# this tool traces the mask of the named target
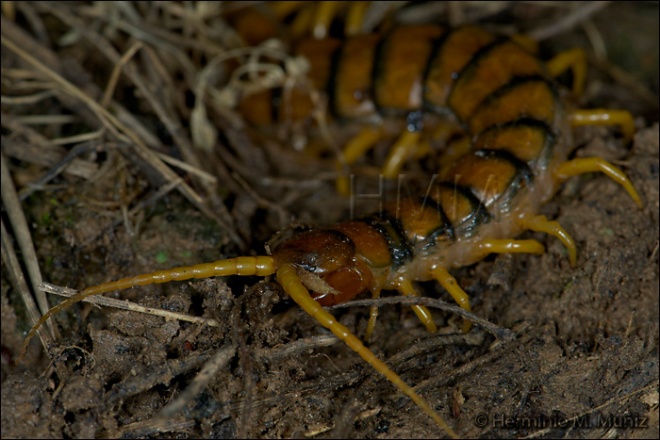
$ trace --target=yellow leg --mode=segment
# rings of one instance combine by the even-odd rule
[[[539,49],[539,43],[527,35],[523,34],[513,34],[510,38],[518,44],[526,49],[533,54],[538,55]]]
[[[631,141],[635,131],[634,121],[631,113],[625,110],[605,109],[585,109],[583,110],[574,110],[568,117],[569,121],[572,126],[603,125],[608,126],[614,125],[619,126],[625,141],[627,142]]]
[[[488,240],[484,240],[478,244],[478,248],[484,257],[492,253],[496,253],[500,254],[507,253],[522,253],[535,254],[539,255],[545,252],[543,245],[536,240],[531,239],[527,240],[501,239],[492,239]]]
[[[383,136],[382,130],[378,127],[374,127],[368,126],[363,129],[355,136],[346,143],[343,153],[346,163],[350,165],[354,163],[375,145],[378,140]]]
[[[547,62],[547,67],[551,76],[556,78],[565,71],[571,69],[573,76],[573,92],[576,96],[580,96],[583,92],[586,79],[587,66],[584,51],[578,47],[558,54],[552,59]]]
[[[294,40],[309,36],[312,26],[312,22],[314,18],[314,8],[309,3],[301,6],[294,19],[290,27],[290,32],[291,36]]]
[[[421,132],[417,131],[405,131],[399,138],[391,149],[386,159],[382,172],[386,179],[393,179],[397,177],[406,160],[413,156],[418,148]]]
[[[383,362],[379,359],[352,334],[350,330],[337,321],[332,315],[321,307],[311,296],[299,279],[293,266],[289,264],[285,264],[277,270],[277,278],[278,282],[292,299],[306,312],[314,318],[323,326],[328,329],[346,344],[376,370],[383,375],[402,392],[411,398],[415,404],[430,417],[452,438],[458,438],[458,436],[424,399],[420,396]]]
[[[431,273],[433,277],[452,297],[461,308],[467,311],[471,311],[471,308],[468,294],[461,288],[456,280],[447,270],[439,266],[437,266],[432,269]],[[469,321],[464,319],[463,324],[463,332],[468,332],[473,324]]]
[[[365,127],[345,145],[343,152],[343,160],[346,165],[351,165],[373,147],[383,134],[380,128],[376,127]],[[341,171],[343,164],[339,161],[337,164],[339,178],[337,178],[336,186],[338,193],[346,196],[350,195],[348,177]]]
[[[301,1],[276,1],[272,2],[269,2],[268,6],[275,14],[277,18],[281,21],[288,15],[292,13],[297,9],[303,7],[305,2]]]
[[[336,15],[338,7],[339,8],[342,2],[336,1],[325,1],[316,3],[316,12],[313,24],[313,38],[320,39],[327,37],[329,28],[332,21]]]
[[[630,181],[623,171],[601,158],[595,157],[590,158],[580,158],[571,160],[563,163],[557,167],[553,174],[559,181],[564,181],[573,176],[579,175],[592,172],[602,172],[624,188],[639,207],[642,208],[643,204],[639,195]]]
[[[378,306],[371,306],[370,311],[370,315],[365,334],[365,341],[368,343],[375,327],[378,315]],[[372,290],[372,299],[376,299],[380,298],[380,293],[381,293],[380,289],[376,288],[377,289]]]
[[[492,239],[480,242],[478,246],[478,251],[482,253],[483,257],[491,253],[521,253],[542,254],[545,250],[542,244],[535,240]],[[467,311],[471,311],[468,295],[458,284],[455,278],[444,268],[436,265],[432,270],[431,274],[452,297],[460,307]],[[464,320],[463,331],[466,332],[470,330],[472,324],[469,320]]]
[[[430,312],[425,306],[419,305],[412,305],[411,308],[430,333],[435,333],[437,329]],[[409,279],[401,278],[397,279],[397,290],[405,296],[419,296]]]
[[[368,6],[370,2],[364,1],[351,1],[348,6],[348,13],[345,26],[345,32],[346,36],[351,36],[358,35],[362,33],[362,27],[364,20],[364,16]]]
[[[520,226],[526,229],[538,232],[543,232],[559,239],[563,243],[567,250],[571,266],[575,267],[577,262],[577,254],[575,242],[572,238],[561,226],[557,221],[548,221],[546,217],[542,215],[539,215],[532,218],[524,218],[519,221]]]

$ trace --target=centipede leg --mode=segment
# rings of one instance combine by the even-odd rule
[[[316,11],[312,26],[312,31],[314,38],[319,39],[327,37],[330,25],[337,13],[337,11],[340,6],[340,2],[336,1],[325,1],[316,3]]]
[[[635,131],[633,118],[630,112],[623,110],[601,109],[588,109],[584,110],[575,110],[567,116],[572,126],[597,125],[618,125],[620,128],[626,141],[630,141]],[[583,50],[579,48],[575,48],[561,53],[557,55],[547,63],[547,68],[551,76],[556,77],[567,70],[571,70],[573,74],[573,93],[577,96],[581,95],[584,89],[587,68],[585,55]]]
[[[381,128],[368,126],[361,130],[358,134],[348,141],[343,151],[343,160],[346,165],[351,165],[354,163],[369,150],[371,149],[382,136]],[[345,196],[349,196],[349,188],[348,177],[339,171],[339,176],[336,183],[337,192]],[[338,163],[338,169],[342,164]]]
[[[575,267],[577,262],[577,249],[574,241],[572,238],[557,221],[549,221],[543,214],[529,218],[530,217],[523,217],[519,222],[520,226],[526,229],[538,232],[542,232],[555,237],[559,239],[565,246],[569,256],[569,261],[572,267]]]
[[[587,65],[584,51],[579,48],[575,48],[560,53],[546,63],[549,72],[551,76],[556,78],[564,72],[570,69],[573,75],[573,85],[572,90],[575,96],[580,96],[583,92],[586,79]]]
[[[416,315],[430,333],[436,333],[437,328],[430,312],[425,306],[419,305],[412,305],[411,308]],[[396,289],[405,296],[419,296],[418,292],[414,288],[410,280],[406,278],[400,277],[397,281]]]
[[[545,252],[543,245],[536,240],[492,239],[481,241],[478,245],[479,251],[485,256],[491,253],[518,253],[541,254]],[[431,274],[436,281],[448,292],[460,307],[467,311],[471,311],[469,297],[465,291],[459,286],[455,278],[444,268],[440,266],[436,266],[432,269]],[[470,330],[472,324],[469,320],[464,320],[463,331],[466,332]]]
[[[421,131],[405,131],[398,139],[389,152],[382,169],[382,174],[388,179],[393,179],[397,177],[401,169],[406,161],[415,154],[420,144]]]
[[[625,141],[629,142],[632,138],[635,132],[634,120],[631,113],[625,110],[603,109],[577,109],[568,115],[569,122],[574,127],[578,126],[599,125],[604,125],[606,126],[615,125],[619,127],[623,135]]]
[[[301,8],[304,4],[304,1],[274,1],[269,3],[269,7],[274,13],[276,17],[279,21],[283,21],[286,16]]]
[[[484,257],[492,253],[502,254],[509,253],[522,253],[539,255],[544,253],[545,249],[541,243],[536,240],[530,239],[525,240],[505,239],[490,239],[481,241],[478,245],[478,249]]]
[[[348,36],[358,35],[363,33],[362,25],[363,27],[364,18],[369,2],[365,1],[354,1],[349,3],[348,10],[345,27],[345,34]]]
[[[456,279],[444,268],[440,266],[437,266],[432,269],[431,273],[433,277],[452,297],[461,308],[467,311],[471,311],[471,307],[468,294],[460,287]],[[471,329],[472,323],[464,318],[463,325],[463,332],[467,333]]]
[[[568,161],[561,164],[554,170],[554,176],[560,181],[564,181],[571,177],[592,172],[602,172],[625,189],[636,204],[641,208],[643,207],[643,202],[631,182],[623,171],[601,158],[595,157],[589,158],[579,158]]]
[[[305,311],[344,342],[377,371],[383,375],[402,392],[411,398],[415,404],[434,420],[438,426],[442,429],[452,438],[458,438],[458,436],[425,400],[420,396],[370,350],[362,344],[360,340],[350,332],[350,330],[340,323],[328,312],[321,307],[311,296],[298,277],[295,268],[289,264],[283,264],[277,271],[277,278],[278,282],[292,299]]]
[[[365,333],[365,340],[367,343],[370,339],[375,327],[378,315],[378,306],[371,306],[370,311],[370,315]],[[372,291],[372,298],[376,299],[380,298],[380,294],[381,292],[380,288],[374,288]]]
[[[291,25],[290,30],[291,36],[295,39],[308,35],[312,26],[312,22],[314,18],[314,9],[308,5],[299,5],[299,10],[296,15]],[[285,1],[277,3],[297,3],[295,2],[290,2]]]

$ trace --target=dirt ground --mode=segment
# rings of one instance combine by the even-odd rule
[[[649,110],[622,85],[587,91],[589,104],[632,108],[638,129],[633,144],[626,146],[612,130],[600,127],[576,131],[577,156],[601,156],[626,171],[645,203],[639,210],[623,189],[602,175],[590,175],[571,180],[541,212],[565,226],[578,245],[578,266],[571,268],[561,243],[541,234],[529,234],[547,246],[543,256],[495,256],[454,273],[471,298],[474,313],[516,337],[500,338],[477,326],[464,335],[460,318],[439,310],[432,311],[440,331],[429,335],[409,308],[397,304],[383,306],[369,347],[427,400],[463,438],[541,437],[546,438],[658,438],[659,244],[659,129],[656,110]],[[216,327],[83,304],[56,315],[59,337],[45,352],[35,337],[23,364],[16,364],[23,338],[30,326],[24,304],[10,279],[3,251],[2,286],[2,438],[100,437],[235,438],[439,438],[445,434],[410,401],[288,299],[274,281],[255,277],[198,280],[137,288],[107,296],[217,321]],[[77,289],[126,276],[236,256],[264,254],[263,243],[290,224],[329,224],[346,217],[348,201],[334,192],[332,179],[314,178],[328,170],[327,165],[294,151],[267,145],[261,153],[248,144],[243,151],[230,151],[250,173],[274,178],[243,182],[233,173],[218,174],[217,197],[208,206],[226,205],[235,225],[234,236],[177,191],[162,192],[135,157],[123,147],[95,149],[81,157],[100,166],[92,179],[63,173],[22,202],[44,281]],[[47,169],[13,155],[8,165],[19,190]],[[367,307],[333,309],[335,316],[358,336],[364,335],[369,311]],[[25,134],[6,122],[3,107],[3,146]],[[223,151],[203,158],[241,171]],[[419,287],[428,296],[449,299],[439,286],[426,282]],[[245,133],[227,132],[225,143],[233,146]],[[622,13],[618,4],[604,22]],[[3,66],[12,65],[3,45]],[[198,181],[192,186],[201,193],[205,186]],[[3,227],[7,223],[3,198]]]

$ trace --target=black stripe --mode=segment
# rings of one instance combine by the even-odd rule
[[[283,92],[282,87],[274,87],[271,91],[271,120],[278,124],[282,122],[280,115],[280,110],[282,107]]]
[[[449,111],[446,106],[438,106],[431,103],[426,100],[427,92],[427,87],[428,77],[430,73],[432,64],[435,59],[441,52],[444,45],[447,41],[450,35],[452,35],[457,29],[444,33],[433,41],[431,50],[423,73],[422,84],[422,88],[423,108],[427,109],[432,112],[438,114],[448,113]]]
[[[514,76],[511,80],[494,91],[483,99],[476,108],[472,115],[471,114],[470,119],[476,115],[483,106],[488,105],[492,102],[500,98],[512,90],[516,88],[531,82],[538,82],[546,84],[552,95],[556,103],[559,98],[559,94],[555,85],[553,82],[540,75],[531,75],[529,76]],[[523,113],[520,117],[515,120],[518,120],[526,117]],[[528,117],[525,119],[534,120]]]
[[[380,115],[383,115],[383,108],[378,100],[379,77],[380,73],[384,71],[383,64],[384,66],[385,54],[388,41],[392,32],[391,32],[383,38],[382,37],[375,47],[373,63],[373,67],[371,73],[371,82],[373,90],[372,93],[372,100],[374,104],[375,111]]]
[[[483,223],[488,223],[491,218],[490,214],[485,208],[480,199],[474,194],[470,188],[451,182],[446,181],[439,183],[440,186],[451,190],[459,194],[467,199],[472,209],[471,214],[465,222],[459,225],[453,224],[454,238],[462,237],[468,238],[474,235],[478,226]]]
[[[516,170],[516,174],[512,180],[508,185],[505,191],[496,198],[498,202],[498,213],[505,213],[510,211],[511,207],[510,203],[520,188],[524,186],[528,186],[532,184],[534,177],[532,170],[527,163],[506,150],[494,150],[482,149],[474,152],[475,156],[487,159],[493,158],[498,160],[502,160],[508,162],[513,165]],[[481,204],[483,207],[484,203],[482,200]],[[491,215],[496,214],[491,212]]]
[[[452,101],[453,95],[456,89],[456,86],[463,78],[473,74],[482,60],[488,56],[490,52],[499,46],[512,41],[509,37],[497,37],[494,41],[486,45],[478,50],[458,74],[453,84],[450,92],[447,98],[448,105]],[[466,81],[470,81],[470,79],[466,77]]]
[[[361,220],[377,230],[386,241],[392,262],[393,268],[397,268],[413,259],[413,250],[405,235],[400,222],[388,212],[385,211],[379,214],[374,214]]]
[[[506,150],[499,150],[482,149],[474,151],[473,154],[478,157],[489,159],[490,158],[494,158],[506,161],[512,164],[518,172],[516,178],[517,179],[521,179],[528,184],[533,181],[533,174],[527,162],[518,158],[513,154]]]
[[[525,161],[516,157],[516,155],[506,150],[490,150],[485,148],[480,150],[476,150],[473,154],[478,157],[482,157],[486,159],[494,158],[503,160],[512,164],[520,173],[522,178],[530,184],[534,176],[531,170]]]
[[[428,205],[437,212],[441,218],[443,223],[439,225],[430,232],[427,235],[423,240],[427,242],[422,249],[426,249],[435,246],[436,242],[439,237],[444,236],[453,241],[455,240],[455,233],[454,228],[447,216],[441,204],[431,197],[420,197],[420,204],[423,206]]]
[[[328,109],[331,115],[341,120],[342,116],[338,113],[336,92],[337,88],[338,74],[339,67],[344,49],[345,44],[341,44],[331,55],[329,78],[327,83],[325,92],[328,99]]]
[[[512,128],[525,127],[532,128],[543,132],[545,141],[545,144],[542,149],[544,155],[534,160],[546,161],[550,158],[555,144],[557,140],[557,135],[551,127],[546,122],[526,116],[523,116],[517,119],[498,124],[488,127],[480,132],[477,136],[481,136],[491,131]]]
[[[514,128],[522,126],[537,128],[545,132],[549,135],[555,136],[553,132],[552,134],[552,129],[546,122],[535,119],[528,117],[524,116],[517,119],[509,121],[504,122],[488,128],[481,132],[483,133],[492,128]]]

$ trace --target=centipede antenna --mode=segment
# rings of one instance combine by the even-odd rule
[[[376,370],[383,375],[402,392],[411,398],[415,404],[429,416],[452,438],[458,438],[458,436],[425,400],[420,396],[370,350],[362,344],[360,340],[351,333],[349,329],[340,323],[328,312],[321,307],[311,296],[300,280],[293,265],[289,264],[282,264],[277,271],[276,275],[278,282],[297,304],[323,326],[344,342]]]
[[[53,315],[67,309],[72,305],[83,300],[88,297],[112,291],[127,289],[131,287],[165,283],[172,281],[182,281],[197,278],[206,278],[216,276],[243,275],[250,276],[250,275],[265,276],[275,274],[275,264],[271,256],[259,256],[257,257],[240,257],[197,265],[181,267],[144,274],[105,283],[87,288],[55,306],[46,312],[29,331],[24,341],[19,361],[21,362],[29,344],[39,328]]]

